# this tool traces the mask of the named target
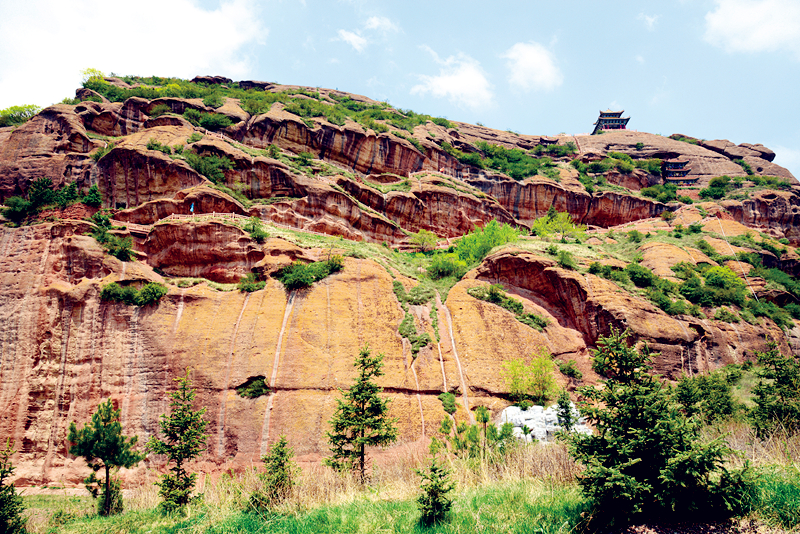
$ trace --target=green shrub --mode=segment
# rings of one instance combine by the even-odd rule
[[[558,264],[563,268],[572,270],[576,269],[577,265],[574,258],[571,253],[565,250],[560,250],[558,253]]]
[[[162,144],[152,137],[148,142],[146,146],[147,150],[155,150],[163,153],[167,155],[171,155],[172,150],[169,146]]]
[[[794,324],[789,313],[772,302],[762,300],[758,301],[752,299],[748,299],[745,304],[746,308],[754,317],[767,317],[773,321],[779,328],[783,329],[792,328]]]
[[[625,267],[626,272],[631,281],[638,287],[649,287],[653,286],[658,278],[651,270],[636,263],[632,263]]]
[[[101,147],[91,154],[91,158],[96,162],[97,162],[104,156],[110,152],[115,147],[115,143],[109,142],[103,147]]]
[[[225,98],[218,93],[212,93],[203,98],[203,103],[204,105],[215,109],[221,107],[225,102]]]
[[[254,216],[250,218],[244,227],[244,230],[248,232],[251,238],[258,243],[262,243],[269,235],[263,228],[260,218]]]
[[[87,205],[93,207],[99,207],[102,203],[102,196],[97,185],[95,184],[90,187],[86,195],[82,198],[82,202]]]
[[[501,226],[496,220],[492,220],[483,228],[476,227],[473,231],[460,238],[456,245],[456,253],[460,259],[469,264],[477,263],[483,259],[495,247],[517,239],[521,232],[506,223]]]
[[[652,198],[660,202],[670,202],[676,200],[677,196],[677,186],[674,184],[658,184],[653,186],[641,189],[640,193],[645,197]]]
[[[444,410],[447,414],[452,415],[456,412],[456,398],[454,394],[449,392],[442,392],[438,397],[438,398],[442,404]]]
[[[259,281],[254,273],[249,273],[240,280],[237,286],[240,292],[253,292],[258,291],[264,288],[267,282],[263,281]]]
[[[162,297],[168,293],[168,289],[163,285],[153,282],[146,284],[141,290],[137,290],[134,286],[121,286],[115,282],[113,282],[103,287],[101,291],[101,299],[106,301],[119,302],[129,305],[144,306],[159,301]]]
[[[629,333],[612,330],[611,336],[600,338],[594,354],[593,370],[607,379],[602,386],[586,386],[577,390],[584,399],[580,404],[580,411],[597,429],[593,435],[571,435],[567,437],[573,456],[586,467],[578,481],[592,507],[588,516],[591,530],[612,528],[616,530],[631,522],[640,520],[655,521],[689,514],[697,521],[747,513],[754,507],[754,475],[748,467],[735,472],[723,467],[725,458],[733,451],[720,439],[705,443],[700,438],[700,423],[684,417],[672,401],[669,389],[650,373],[652,356],[627,345]]]
[[[742,159],[734,159],[733,162],[740,165],[746,173],[748,175],[753,175],[754,173],[753,169],[752,168],[747,162]]]
[[[428,275],[434,279],[439,279],[447,277],[452,277],[459,278],[463,277],[467,270],[467,263],[459,258],[456,254],[437,253],[432,256],[430,264],[427,269]]]
[[[151,109],[148,115],[152,118],[158,117],[164,114],[173,112],[170,106],[165,104],[158,104]]]
[[[714,316],[714,320],[730,323],[740,323],[740,318],[736,314],[725,307],[720,307],[716,312]]]
[[[759,437],[763,438],[777,430],[783,430],[789,434],[800,433],[800,360],[794,355],[786,356],[782,355],[774,341],[769,341],[767,352],[756,352],[757,362],[763,367],[758,373],[760,381],[753,389],[755,406],[750,414],[750,418]]]
[[[280,280],[288,290],[300,289],[309,286],[318,281],[323,279],[332,273],[341,270],[343,266],[343,259],[339,256],[333,256],[330,260],[305,264],[299,261],[295,261],[290,265],[277,272],[274,277]]]
[[[195,132],[191,134],[189,138],[187,138],[187,144],[190,144],[198,141],[202,139],[203,135],[198,132]]]
[[[564,375],[573,378],[577,380],[581,380],[583,376],[582,372],[576,367],[576,360],[571,359],[566,362],[558,362],[558,367],[560,372]]]
[[[108,234],[107,239],[103,244],[104,247],[107,252],[121,261],[129,261],[133,258],[132,247],[132,238],[128,237],[120,238],[114,235]]]
[[[265,376],[258,376],[250,377],[246,382],[236,388],[236,391],[238,395],[244,398],[253,399],[269,394],[270,392],[269,388],[266,383]]]
[[[24,511],[24,505],[22,496],[17,493],[13,483],[9,483],[8,478],[12,476],[15,469],[11,461],[11,457],[14,452],[10,438],[8,438],[5,449],[0,451],[0,530],[5,534],[25,534],[26,530],[25,526],[26,520],[23,515]]]
[[[23,105],[19,106],[12,106],[8,108],[0,110],[0,127],[20,125],[26,122],[40,112],[41,108],[35,105]]]
[[[193,152],[186,152],[185,157],[188,164],[199,173],[205,176],[211,181],[216,184],[224,182],[225,178],[224,171],[234,169],[233,162],[227,157],[220,157],[215,155],[201,156]]]
[[[477,299],[486,301],[495,304],[512,312],[520,322],[541,331],[549,325],[549,321],[545,318],[533,313],[525,313],[523,305],[520,301],[507,296],[502,286],[498,284],[494,284],[489,286],[480,286],[467,289],[467,293]]]
[[[232,121],[228,116],[220,114],[203,114],[199,121],[199,126],[208,130],[214,131],[226,128],[234,123]]]
[[[28,201],[21,197],[13,196],[5,200],[5,207],[3,210],[3,216],[13,222],[19,224],[31,214],[35,211],[32,204]]]
[[[644,237],[642,233],[635,229],[628,232],[628,238],[629,242],[636,243],[640,243]]]

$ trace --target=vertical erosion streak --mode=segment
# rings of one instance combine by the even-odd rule
[[[419,407],[421,420],[421,436],[424,440],[426,433],[426,429],[423,408],[421,400],[421,396],[419,392],[420,389],[417,374],[415,369],[416,359],[414,359],[410,367],[412,371],[415,381],[417,391],[416,395]]]
[[[296,291],[294,290],[289,293],[280,332],[277,340],[272,372],[270,378],[269,387],[270,391],[263,421],[261,435],[261,456],[266,455],[269,436],[270,417],[275,395],[275,385],[277,377],[279,361],[285,329],[290,315],[292,311]]]
[[[220,393],[218,421],[218,434],[217,453],[221,458],[224,454],[225,449],[224,434],[224,428],[226,412],[226,408],[231,368],[232,360],[234,352],[236,339],[240,323],[249,300],[251,293],[247,292],[240,313],[235,324],[230,344],[226,367],[225,380],[220,389]]]
[[[65,387],[66,364],[70,335],[72,307],[72,303],[65,303],[61,318],[62,326],[61,352],[58,381],[55,393],[52,422],[48,439],[46,456],[43,468],[45,476],[49,470],[51,460],[56,448],[57,436],[60,428],[61,410]]]
[[[437,299],[441,304],[447,320],[449,334],[453,353],[459,374],[460,386],[462,393],[462,402],[472,424],[475,423],[473,415],[469,407],[469,400],[467,390],[467,386],[465,382],[461,362],[457,350],[453,331],[452,320],[449,310],[444,302],[443,303],[437,290]]]
[[[173,328],[173,334],[177,332],[179,324],[184,308],[184,300],[185,290],[182,290],[180,296],[179,302],[177,308],[176,317],[175,322]],[[249,297],[249,292],[248,295]]]
[[[129,357],[127,362],[123,362],[122,374],[125,388],[125,395],[122,402],[121,417],[121,421],[127,421],[129,416],[131,397],[133,393],[136,372],[135,365],[139,342],[139,331],[138,324],[141,307],[136,306],[133,311],[131,316],[129,329],[130,335],[130,344]]]

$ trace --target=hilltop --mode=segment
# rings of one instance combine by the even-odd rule
[[[612,328],[626,328],[657,352],[656,371],[673,378],[751,359],[770,335],[787,351],[798,347],[800,244],[800,185],[789,171],[772,163],[774,153],[762,146],[620,130],[593,136],[522,135],[396,109],[383,102],[335,90],[206,77],[194,79],[89,78],[74,98],[45,109],[20,126],[0,128],[0,200],[30,196],[46,177],[54,191],[76,190],[70,201],[46,203],[0,229],[0,355],[0,434],[20,443],[19,474],[23,483],[79,482],[82,464],[67,456],[64,440],[69,422],[86,419],[101,399],[111,397],[121,407],[124,427],[144,440],[154,431],[173,377],[189,367],[208,412],[212,437],[203,469],[214,471],[251,465],[280,434],[286,434],[302,459],[314,462],[327,452],[324,437],[338,387],[351,382],[353,357],[365,343],[387,357],[381,384],[390,395],[404,443],[429,438],[445,416],[437,396],[445,390],[459,394],[458,420],[468,420],[474,407],[485,404],[496,416],[510,401],[500,364],[545,348],[563,368],[558,383],[569,389],[595,380],[589,361],[591,347]],[[457,239],[494,221],[520,232],[484,257],[461,257]],[[294,261],[321,261],[342,254],[343,269],[302,289],[289,289],[278,279]],[[587,235],[565,241],[528,235],[551,210],[568,213],[576,223],[589,226]],[[168,288],[161,300],[140,307],[102,297],[110,283],[135,289],[152,282]],[[662,163],[670,158],[685,161],[691,179],[672,188],[665,186]],[[521,313],[475,297],[490,284],[499,284],[521,307]],[[706,274],[716,266],[741,293],[719,296]],[[132,259],[121,261],[98,238],[130,239]],[[94,186],[101,195],[97,206],[76,201]],[[437,235],[433,247],[418,247],[422,230]],[[242,392],[259,381],[269,387],[254,397]],[[258,284],[252,292],[236,290],[244,278]],[[441,276],[433,275],[435,265],[455,266]],[[698,291],[684,284],[700,279]],[[265,235],[257,236],[254,217]]]

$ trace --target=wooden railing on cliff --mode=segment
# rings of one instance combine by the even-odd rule
[[[210,212],[212,213],[188,214],[172,214],[159,220],[158,222],[173,220],[192,220],[200,222],[205,220],[216,219],[216,220],[247,221],[253,217],[232,213],[222,213]],[[126,228],[132,233],[148,235],[154,225],[144,225],[111,219],[110,223],[115,226],[121,226]],[[259,219],[262,223],[266,223],[281,228],[327,237],[331,235],[325,233],[292,226],[267,219]]]

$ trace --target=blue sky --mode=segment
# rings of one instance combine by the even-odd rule
[[[105,0],[28,0],[0,0],[0,108],[25,103],[48,105],[73,94],[83,68],[94,67],[109,73],[192,77],[197,74],[221,74],[236,79],[252,79],[340,89],[387,101],[401,108],[528,134],[582,133],[590,130],[600,108],[625,109],[630,128],[665,135],[680,133],[701,138],[765,144],[778,153],[776,161],[800,177],[800,0],[535,1],[479,2],[468,1],[314,0],[146,0],[109,2]]]

